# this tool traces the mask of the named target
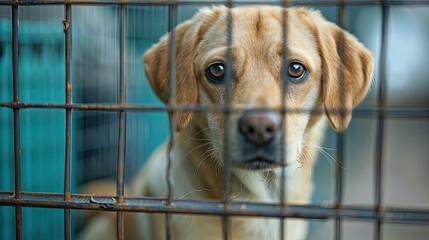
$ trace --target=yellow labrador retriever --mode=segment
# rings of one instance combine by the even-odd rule
[[[228,118],[224,113],[215,112],[179,111],[173,115],[176,131],[174,135],[171,155],[173,163],[172,175],[175,181],[175,198],[214,199],[219,200],[223,198],[224,179],[223,175],[225,139],[228,139],[228,156],[232,164],[231,201],[279,202],[281,172],[286,173],[287,181],[287,203],[307,204],[313,192],[309,174],[316,158],[316,149],[311,146],[320,145],[326,120],[323,114],[312,114],[307,110],[324,109],[331,126],[337,131],[345,131],[351,119],[351,111],[365,96],[372,80],[374,62],[372,54],[354,37],[323,18],[318,12],[299,8],[286,9],[273,6],[248,6],[229,9],[224,7],[203,8],[191,19],[177,26],[175,30],[176,63],[175,76],[175,92],[172,102],[168,101],[169,85],[169,34],[165,36],[144,55],[146,74],[154,91],[163,102],[184,105],[220,106],[227,104],[238,111],[233,111]],[[165,197],[167,190],[165,178],[167,143],[157,149],[135,179],[131,188],[132,195]],[[222,239],[222,218],[217,216],[173,215],[171,224],[173,239],[187,240],[194,239]],[[279,219],[232,217],[231,222],[231,239],[279,239]],[[125,229],[127,239],[165,239],[165,219],[163,214],[127,214]],[[92,219],[84,234],[86,239],[107,239],[115,237],[115,218],[101,215]],[[286,220],[286,237],[291,240],[304,239],[308,230],[303,220]],[[228,42],[228,19],[232,20],[232,40],[230,50],[233,61],[232,68],[227,68]],[[282,59],[285,50],[283,43],[283,13],[287,15],[287,59]],[[280,109],[283,105],[291,110],[283,120]],[[259,111],[249,111],[254,108],[267,110]],[[228,81],[228,74],[233,80]],[[230,88],[228,98],[226,92]]]

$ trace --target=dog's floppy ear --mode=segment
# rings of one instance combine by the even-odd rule
[[[165,35],[153,46],[144,54],[144,60],[146,75],[155,93],[164,103],[177,105],[192,106],[197,103],[197,84],[193,69],[194,50],[198,27],[198,16],[197,16],[177,26],[174,31],[175,58],[174,61],[175,65],[174,90],[174,94],[169,99],[169,62],[171,33]],[[186,127],[192,119],[194,112],[190,111],[176,111],[172,117],[176,130],[179,131]]]
[[[348,126],[352,116],[352,110],[365,96],[372,82],[374,65],[374,59],[370,51],[352,35],[333,24],[325,20],[318,24],[318,41],[322,64],[323,98],[325,111],[331,125],[335,130],[340,132],[345,130]]]

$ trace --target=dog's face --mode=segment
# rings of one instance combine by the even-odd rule
[[[253,170],[272,169],[282,165],[285,158],[288,165],[298,161],[306,136],[306,131],[319,119],[321,115],[310,115],[311,110],[324,108],[333,128],[338,131],[345,130],[350,120],[352,108],[358,104],[365,95],[371,82],[373,67],[373,59],[371,53],[353,37],[322,18],[318,13],[301,9],[284,9],[279,7],[254,6],[230,9],[220,7],[202,10],[190,20],[175,28],[176,67],[175,95],[170,103],[190,105],[220,106],[227,105],[233,110],[229,115],[217,112],[195,113],[188,111],[177,112],[174,116],[175,123],[179,131],[187,126],[193,120],[212,142],[213,148],[218,150],[217,157],[222,164],[223,152],[226,146],[233,166]],[[168,35],[145,54],[146,73],[152,86],[157,94],[164,102],[168,102]],[[283,17],[287,17],[287,43],[283,44],[284,40]],[[281,107],[291,110],[282,115]]]

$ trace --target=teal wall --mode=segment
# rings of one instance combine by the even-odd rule
[[[92,6],[88,7],[72,6],[72,97],[74,103],[117,103],[119,45],[117,16],[119,8],[108,6]],[[65,103],[65,76],[63,18],[63,6],[32,7],[19,7],[19,94],[22,102],[39,103]],[[65,146],[65,111],[61,109],[21,109],[20,114],[21,140],[21,174],[23,191],[62,193],[63,189]],[[117,153],[118,114],[114,112],[88,111],[73,111],[72,123],[72,192],[77,192],[80,185],[89,180],[104,178],[115,178]],[[126,57],[125,66],[127,102],[133,104],[163,105],[153,93],[145,78],[143,66],[141,62],[143,52],[167,32],[168,12],[166,7],[130,7],[126,11]],[[126,114],[126,180],[130,179],[155,147],[165,140],[168,134],[166,113],[131,112]],[[24,239],[63,239],[63,209],[23,208],[23,229]],[[0,191],[14,191],[13,110],[0,106]],[[11,14],[10,7],[0,7],[0,42],[1,46],[0,65],[0,102],[11,102],[13,93],[12,84]],[[15,239],[15,212],[13,207],[0,206],[0,239]],[[80,225],[77,215],[72,209],[72,218],[73,238]]]
[[[19,23],[19,93],[21,101],[37,103],[43,102],[50,103],[60,103],[64,101],[64,57],[62,26],[53,20],[35,21],[22,19]],[[20,112],[21,144],[21,161],[22,191],[43,192],[63,192],[62,181],[64,169],[65,133],[65,115],[63,110],[39,109],[25,109]],[[13,110],[0,107],[0,191],[14,191],[13,115]],[[24,237],[28,239],[42,239],[44,235],[49,238],[57,236],[62,233],[61,227],[51,228],[62,221],[62,210],[51,210],[23,208]],[[4,50],[0,60],[0,102],[12,101],[11,33],[11,19],[0,16],[0,41]],[[14,239],[14,208],[0,207],[0,235],[0,239]],[[43,223],[35,219],[44,219]]]

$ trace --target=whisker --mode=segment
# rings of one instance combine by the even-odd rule
[[[180,200],[184,198],[188,195],[195,192],[204,192],[204,191],[208,192],[219,191],[224,191],[221,189],[194,189],[186,193],[182,196],[176,199]]]
[[[209,142],[201,144],[196,147],[195,147],[189,151],[184,155],[182,157],[180,160],[182,161],[185,158],[190,154],[203,147],[211,144],[211,142]]]
[[[185,127],[185,129],[184,132],[186,137],[192,140],[199,141],[209,141],[212,139],[208,138],[199,138],[191,137],[187,131]],[[204,128],[195,133],[195,137],[196,136],[203,131],[213,128],[215,127],[207,127],[205,128]]]
[[[203,162],[208,158],[213,156],[213,154],[218,150],[213,148],[208,150],[202,154],[202,158],[199,162],[198,160],[198,165],[195,170],[194,173],[194,181],[196,181],[197,175],[200,168]],[[208,153],[209,153],[207,156],[203,156]]]
[[[267,178],[267,183],[270,182],[271,182],[271,181],[275,176],[275,175],[273,172],[269,178],[268,180]]]
[[[337,149],[336,148],[332,148],[319,146],[318,147],[325,150],[336,151]]]
[[[312,152],[306,151],[302,151],[302,153],[301,155],[303,159],[299,159],[298,161],[301,165],[300,168],[303,168],[304,172],[306,172],[308,175],[308,179],[306,180],[310,181],[311,179],[312,172],[312,168],[309,166],[308,162],[314,158],[311,153]]]
[[[239,197],[242,193],[243,191],[243,184],[240,184],[240,190],[237,194],[233,195],[230,196],[230,200],[232,200]]]
[[[303,143],[303,146],[313,147],[317,149],[321,152],[323,156],[325,156],[328,161],[331,164],[335,163],[336,165],[345,170],[346,168],[340,165],[335,159],[335,158],[326,151],[321,147],[317,145],[305,143]]]

